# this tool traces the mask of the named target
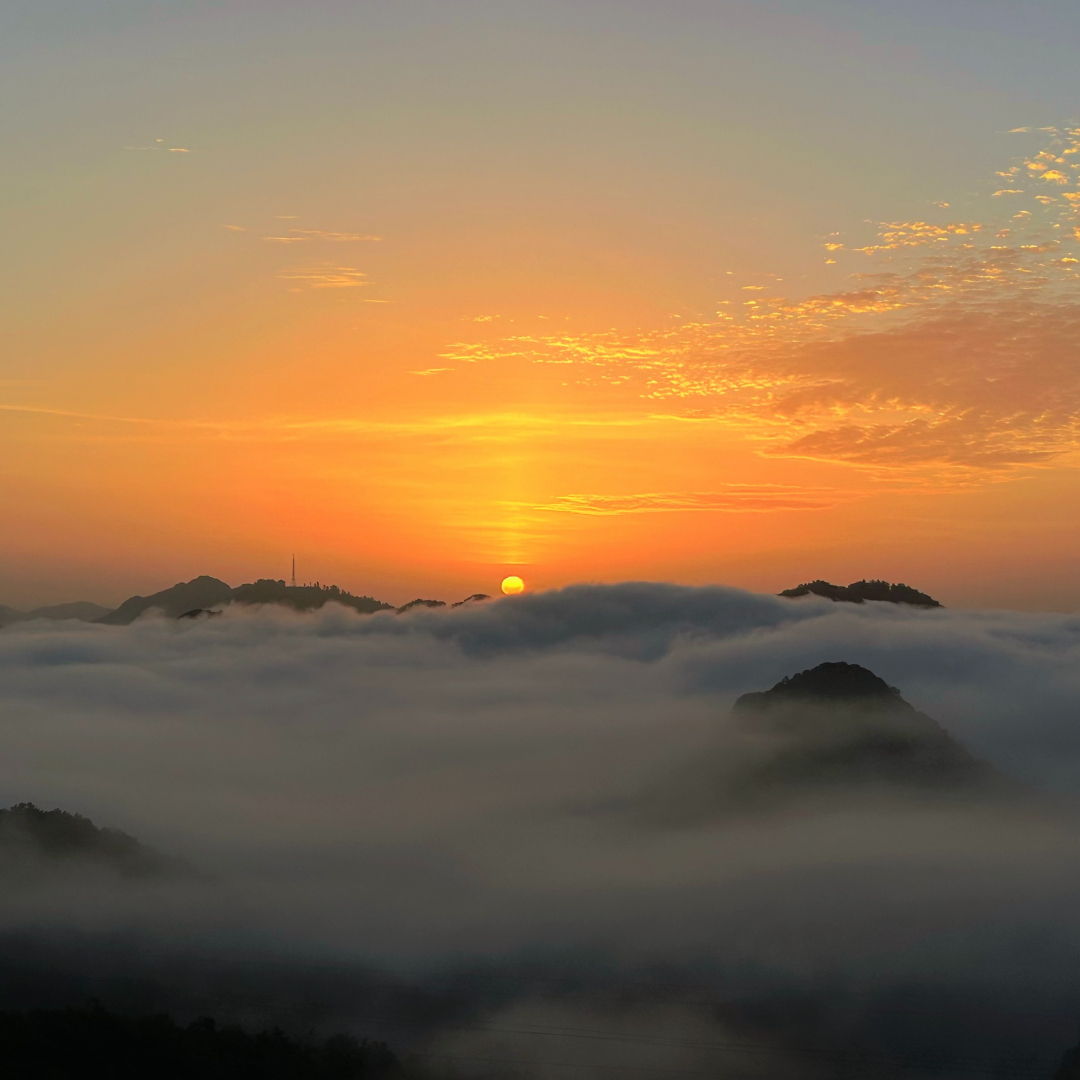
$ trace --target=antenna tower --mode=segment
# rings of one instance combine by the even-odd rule
[[[295,554],[293,554],[292,559],[292,565],[291,584],[294,589],[296,586],[295,561]]]

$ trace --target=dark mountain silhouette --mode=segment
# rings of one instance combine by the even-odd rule
[[[208,618],[222,615],[222,610],[200,608],[196,608],[181,614],[177,619],[191,619]]]
[[[793,598],[814,594],[833,600],[860,603],[867,601],[882,601],[930,608],[943,606],[930,596],[902,583],[894,584],[880,580],[862,580],[846,586],[838,586],[822,580],[815,580],[781,592],[779,596]]]
[[[294,1038],[277,1029],[252,1035],[237,1026],[219,1026],[213,1019],[203,1018],[182,1027],[166,1015],[121,1016],[93,1006],[79,1009],[0,1013],[0,1074],[13,1080],[139,1080],[152,1077],[156,1080],[378,1080],[397,1072],[397,1061],[386,1045],[339,1034],[323,1042]]]
[[[15,622],[29,621],[38,618],[62,620],[94,621],[108,613],[109,609],[88,601],[79,601],[68,603],[38,607],[30,611],[20,611],[4,605],[0,605],[0,627]]]
[[[69,863],[76,860],[110,870],[124,877],[150,877],[189,871],[180,861],[167,858],[120,830],[96,827],[89,818],[57,809],[47,811],[27,802],[0,809],[0,872],[23,868],[41,860]]]
[[[491,598],[488,594],[478,593],[469,596],[462,601],[457,602],[451,605],[454,608],[475,602],[479,602],[488,600]]]
[[[662,784],[633,803],[635,816],[667,827],[694,825],[730,815],[773,810],[808,799],[915,796],[931,800],[1020,796],[1023,789],[985,762],[979,761],[929,717],[907,704],[898,690],[862,666],[839,662],[827,663],[785,678],[768,690],[743,694],[735,703],[720,746],[702,752]]]
[[[382,610],[393,610],[392,605],[381,602],[369,596],[356,596],[334,585],[324,587],[319,584],[299,586],[289,586],[282,580],[260,579],[254,583],[241,585],[232,590],[232,601],[247,604],[281,604],[302,611],[315,610],[330,602],[341,604],[367,615]]]
[[[418,598],[403,605],[397,609],[397,614],[401,614],[414,608],[418,607],[437,608],[446,606],[445,602],[436,600]]]
[[[234,593],[229,585],[218,579],[204,575],[185,583],[179,583],[170,588],[148,596],[134,596],[123,602],[118,608],[94,621],[114,625],[128,625],[150,608],[155,608],[174,618],[195,608],[210,608],[216,605],[230,603]]]
[[[975,758],[929,717],[915,710],[893,687],[859,664],[826,663],[781,680],[771,690],[745,694],[734,703],[733,717],[752,731],[777,741],[773,753],[752,771],[751,781],[761,787],[800,785],[875,784],[893,787],[963,791],[1004,787],[1007,782],[995,769]]]
[[[209,576],[201,576],[186,583],[179,583],[170,588],[148,596],[133,596],[116,609],[93,621],[114,625],[128,625],[149,609],[157,609],[174,618],[184,617],[231,603],[255,604],[278,604],[302,611],[315,610],[330,602],[338,603],[365,614],[381,610],[393,610],[392,606],[366,596],[355,596],[335,586],[308,585],[302,586],[288,586],[283,580],[263,579],[233,588],[223,581]]]

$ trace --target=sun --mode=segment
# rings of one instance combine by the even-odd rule
[[[517,595],[524,591],[525,585],[523,581],[519,576],[512,575],[503,579],[501,586],[502,592],[507,595]]]

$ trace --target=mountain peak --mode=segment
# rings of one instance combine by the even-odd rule
[[[783,678],[769,690],[745,695],[736,702],[737,707],[761,701],[802,700],[847,701],[874,699],[891,702],[902,701],[899,691],[868,669],[857,664],[842,662],[825,662],[814,667]]]
[[[773,759],[758,770],[755,781],[763,786],[780,785],[876,783],[903,787],[952,789],[999,788],[1002,777],[990,766],[977,760],[932,719],[905,702],[899,691],[867,668],[846,662],[826,662],[783,679],[767,691],[747,693],[736,700],[732,714],[750,723],[755,730],[777,740]]]

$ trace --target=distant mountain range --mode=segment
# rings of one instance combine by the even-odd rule
[[[860,603],[867,601],[882,601],[931,608],[943,606],[929,595],[902,583],[894,584],[881,580],[862,580],[846,586],[840,586],[821,580],[815,580],[781,592],[782,597],[795,598],[813,594],[833,600]]]
[[[175,618],[232,603],[249,604],[278,604],[300,611],[315,610],[330,602],[338,603],[365,614],[383,610],[394,610],[393,606],[366,596],[356,596],[336,586],[307,585],[303,586],[288,586],[283,580],[263,579],[234,588],[218,579],[205,575],[148,596],[132,596],[113,611],[105,613],[92,621],[113,625],[128,625],[151,608],[161,610],[165,615]]]
[[[0,605],[0,627],[12,623],[42,618],[58,620],[70,620],[93,621],[108,613],[110,609],[88,601],[75,602],[41,607],[26,612],[20,611],[4,605]]]
[[[282,580],[264,579],[234,587],[212,576],[203,575],[147,596],[132,596],[114,610],[86,601],[40,607],[26,613],[0,604],[0,626],[36,619],[77,620],[114,625],[128,625],[149,609],[156,609],[173,618],[203,616],[227,604],[277,604],[301,611],[313,611],[332,601],[364,614],[395,610],[400,614],[421,607],[432,608],[447,607],[444,601],[419,598],[399,607],[365,596],[354,595],[334,585],[289,586]],[[817,579],[782,592],[780,596],[791,598],[814,595],[847,602],[883,601],[926,608],[942,607],[940,603],[928,595],[904,584],[894,584],[879,580],[863,580],[843,587]],[[455,608],[490,599],[487,594],[478,593],[450,606]]]
[[[382,611],[396,611],[400,614],[420,607],[433,608],[446,607],[445,602],[431,599],[416,599],[398,608],[368,596],[357,596],[334,585],[289,586],[282,580],[264,579],[234,587],[212,576],[203,575],[147,596],[132,596],[113,610],[86,601],[38,608],[25,613],[0,604],[0,626],[38,618],[79,620],[114,625],[129,625],[149,609],[156,609],[173,618],[202,617],[219,613],[216,609],[234,603],[250,605],[271,604],[286,606],[298,611],[313,611],[332,601],[364,614]],[[455,608],[490,599],[488,594],[476,593],[450,606]]]

